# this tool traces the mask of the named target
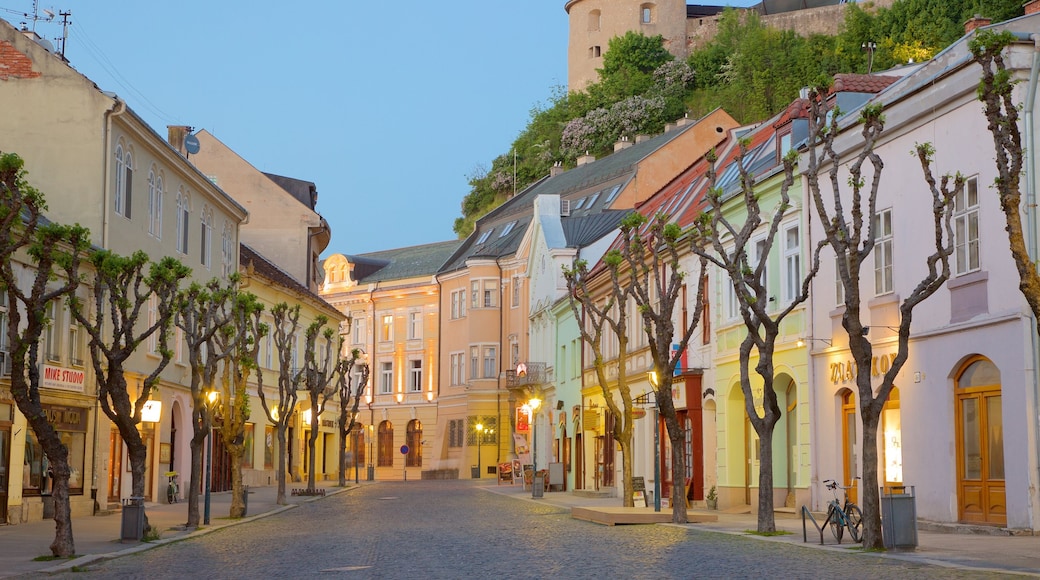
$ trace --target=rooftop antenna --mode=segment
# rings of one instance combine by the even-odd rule
[[[34,33],[36,29],[36,22],[39,20],[43,20],[49,22],[55,17],[54,12],[44,8],[45,17],[41,17],[39,14],[39,4],[38,0],[33,0],[32,27],[31,29]]]
[[[65,50],[68,34],[68,26],[73,23],[68,19],[71,15],[71,11],[59,11],[59,15],[61,16],[63,28],[62,36],[60,39],[60,54],[63,59],[65,59]]]

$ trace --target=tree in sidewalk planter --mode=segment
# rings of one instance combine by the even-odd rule
[[[304,358],[304,365],[301,371],[303,378],[303,388],[308,395],[310,416],[309,435],[307,439],[309,464],[307,490],[312,493],[316,488],[316,442],[319,434],[320,416],[324,411],[327,403],[335,394],[337,390],[333,386],[339,366],[340,339],[332,328],[325,327],[329,320],[325,315],[318,315],[305,331]]]
[[[368,366],[362,359],[363,353],[358,349],[353,349],[348,357],[340,359],[336,371],[336,390],[338,394],[339,414],[337,423],[340,437],[339,450],[339,487],[346,486],[348,463],[346,449],[348,437],[360,426],[356,420],[360,401],[368,381],[370,371]],[[355,467],[359,450],[354,448]],[[354,371],[356,367],[358,371],[356,384]]]
[[[278,455],[276,471],[277,491],[276,504],[286,505],[285,493],[287,469],[286,462],[287,439],[286,435],[298,398],[297,392],[303,381],[303,374],[296,366],[297,335],[299,331],[300,304],[290,307],[287,303],[282,302],[272,308],[273,323],[272,334],[275,350],[278,356],[277,400],[269,404],[264,388],[258,388],[257,393],[267,418],[275,427],[278,444]]]
[[[89,248],[89,233],[86,228],[40,222],[46,207],[43,195],[26,182],[23,159],[12,153],[0,153],[0,285],[8,307],[6,325],[0,332],[5,333],[10,354],[10,388],[18,409],[26,418],[46,456],[53,480],[51,495],[54,502],[55,538],[49,548],[55,557],[68,557],[75,554],[69,497],[70,468],[67,448],[43,411],[40,396],[39,348],[41,335],[49,322],[45,315],[47,304],[74,294],[80,281],[79,269],[81,257]],[[26,254],[36,266],[31,276],[13,260],[20,253]],[[18,284],[23,280],[32,280],[28,292]]]
[[[617,353],[627,353],[629,340],[628,327],[628,308],[631,291],[619,278],[620,257],[616,254],[609,256],[613,266],[600,273],[609,275],[609,285],[606,289],[607,297],[603,300],[589,287],[590,275],[587,261],[577,259],[570,269],[564,268],[564,276],[567,283],[570,307],[577,321],[582,340],[592,349],[592,362],[605,403],[611,414],[617,418],[613,423],[613,437],[622,450],[623,507],[634,507],[633,464],[634,403],[628,378],[628,356],[617,356],[616,360],[609,360],[604,352],[605,341],[609,340],[607,331],[613,334],[617,342]],[[616,381],[611,381],[608,372],[610,366],[616,366]],[[614,394],[615,389],[621,400],[620,406]]]
[[[876,389],[872,387],[872,346],[862,319],[861,270],[877,246],[881,217],[876,207],[883,163],[874,147],[885,126],[880,104],[869,103],[863,107],[859,119],[862,141],[857,141],[855,152],[846,166],[834,147],[840,133],[839,114],[827,105],[825,90],[812,90],[809,96],[809,133],[803,167],[811,203],[819,217],[825,242],[835,251],[838,276],[845,297],[842,324],[848,336],[850,352],[855,366],[856,396],[863,425],[861,446],[863,468],[861,497],[863,542],[866,549],[882,549],[877,447],[877,434],[881,414],[897,376],[907,359],[913,309],[939,289],[949,277],[949,257],[952,253],[952,198],[965,187],[963,176],[945,176],[937,183],[931,172],[932,146],[917,144],[915,152],[922,166],[932,199],[933,251],[926,259],[927,273],[901,302],[896,354]],[[821,177],[829,180],[831,197],[828,204],[820,184]],[[850,196],[842,196],[842,169],[847,168],[846,182],[851,190]],[[866,182],[864,165],[869,165],[870,183]],[[873,265],[867,264],[868,272],[872,273]]]
[[[1021,180],[1023,173],[1023,154],[1022,139],[1019,124],[1019,109],[1013,99],[1015,81],[1012,72],[1007,69],[1003,51],[1017,39],[1010,31],[996,32],[982,28],[968,44],[974,59],[981,67],[983,72],[978,89],[978,95],[984,106],[984,111],[994,143],[998,176],[994,184],[1004,213],[1011,252],[1020,277],[1019,288],[1032,312],[1037,331],[1040,332],[1040,277],[1026,242],[1022,223]]]
[[[744,399],[746,415],[759,437],[759,455],[757,531],[762,533],[775,532],[772,440],[775,426],[782,414],[774,387],[774,355],[783,320],[808,299],[810,285],[819,267],[819,255],[826,243],[820,242],[814,251],[811,266],[805,277],[800,279],[799,291],[785,306],[770,298],[766,269],[772,247],[791,206],[789,190],[793,183],[797,152],[793,151],[783,159],[783,173],[774,207],[763,208],[763,199],[769,197],[747,170],[748,141],[742,138],[738,143],[738,154],[732,162],[739,171],[738,190],[727,193],[717,187],[718,169],[714,152],[708,154],[708,206],[697,222],[691,248],[693,252],[722,270],[731,286],[747,333],[739,348],[740,384]],[[762,382],[761,410],[757,407],[752,385],[752,363],[755,358],[754,371]],[[766,234],[760,238],[764,225]]]
[[[255,295],[247,292],[238,292],[237,285],[232,287],[232,293],[229,298],[230,314],[227,323],[212,337],[215,348],[222,361],[223,371],[220,376],[218,392],[219,402],[215,409],[219,418],[218,430],[231,461],[232,498],[229,516],[233,518],[242,518],[245,514],[244,490],[242,476],[243,456],[246,450],[245,441],[245,426],[250,414],[250,399],[248,388],[250,374],[255,371],[257,388],[263,390],[263,376],[257,362],[259,356],[260,340],[270,329],[260,320],[264,308]]]
[[[190,376],[190,390],[192,401],[192,437],[189,443],[191,460],[189,484],[187,488],[188,518],[186,525],[190,528],[197,528],[201,521],[199,509],[199,496],[202,485],[204,449],[213,428],[213,405],[208,396],[212,393],[221,357],[216,348],[211,347],[215,334],[227,325],[229,317],[227,305],[230,299],[230,287],[224,287],[218,280],[214,279],[203,285],[194,283],[178,294],[175,306],[174,324],[182,330]]]
[[[90,311],[76,298],[70,299],[71,311],[89,337],[89,350],[97,384],[100,408],[116,427],[127,448],[132,476],[132,497],[145,497],[147,447],[138,429],[144,404],[149,400],[173,354],[169,347],[174,305],[180,282],[192,271],[174,258],[164,257],[158,262],[151,262],[143,251],[138,251],[129,256],[121,256],[106,250],[98,250],[90,256],[94,274]],[[129,388],[126,362],[143,343],[160,359],[147,375],[141,377],[135,400]]]

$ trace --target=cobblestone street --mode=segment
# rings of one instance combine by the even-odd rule
[[[668,525],[606,527],[572,519],[566,509],[489,493],[466,481],[381,482],[332,496],[277,515],[96,565],[64,577],[145,578],[292,578],[329,574],[358,578],[811,578],[840,576],[846,578],[992,578],[998,575],[921,565],[862,554],[813,549]]]

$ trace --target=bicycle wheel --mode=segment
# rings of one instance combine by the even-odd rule
[[[847,522],[851,538],[856,542],[860,542],[862,539],[861,535],[862,515],[860,508],[854,504],[849,504],[846,509]]]
[[[844,523],[842,517],[838,511],[839,510],[832,508],[829,512],[829,516],[827,522],[834,536],[839,544],[841,543],[844,529]]]

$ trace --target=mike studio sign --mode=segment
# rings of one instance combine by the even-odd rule
[[[857,370],[856,365],[854,360],[851,359],[844,361],[831,362],[829,366],[831,380],[833,384],[844,384],[855,380]],[[892,363],[896,357],[896,353],[889,353],[872,356],[870,369],[872,378],[877,378],[883,376],[891,367]]]

